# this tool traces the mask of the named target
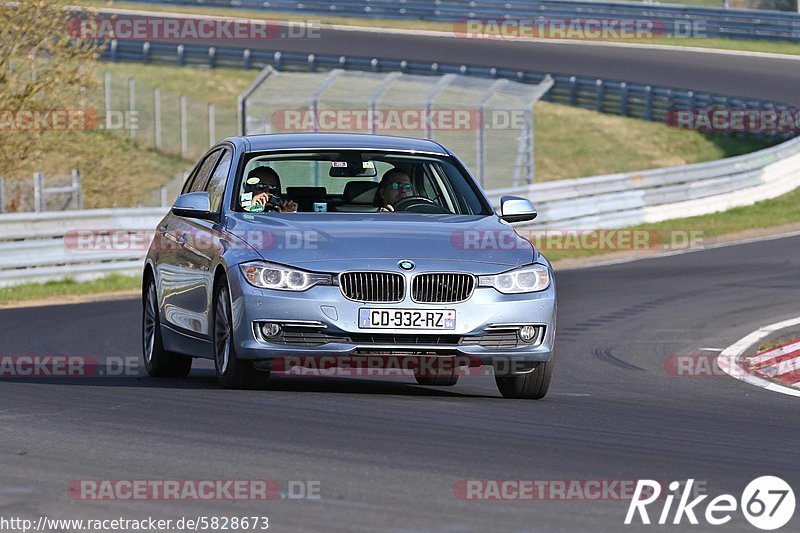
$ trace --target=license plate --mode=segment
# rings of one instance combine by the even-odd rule
[[[444,309],[419,310],[399,309],[362,308],[359,311],[359,328],[366,329],[428,329],[455,330],[456,315],[455,311]]]

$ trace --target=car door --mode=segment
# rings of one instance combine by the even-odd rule
[[[180,231],[186,231],[186,235],[178,233],[179,246],[178,257],[180,262],[187,266],[187,270],[193,273],[191,285],[185,293],[184,308],[186,315],[193,318],[189,325],[192,332],[202,336],[210,336],[211,305],[214,276],[214,268],[223,251],[221,243],[224,237],[218,220],[212,220],[192,218],[183,218]],[[209,178],[203,183],[196,184],[197,191],[209,192],[211,212],[219,213],[229,172],[232,164],[232,149],[223,148]]]
[[[206,308],[206,286],[211,255],[211,247],[204,242],[206,234],[205,225],[199,223],[204,221],[175,215],[171,213],[159,228],[167,253],[163,253],[158,272],[162,292],[164,320],[177,329],[198,336],[206,336],[208,332],[208,314]],[[223,150],[215,149],[206,155],[193,174],[187,181],[182,193],[204,191]]]

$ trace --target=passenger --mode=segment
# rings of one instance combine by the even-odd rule
[[[280,212],[298,212],[298,203],[288,200],[280,200],[281,188],[280,177],[274,169],[264,166],[259,166],[250,171],[246,179],[241,200],[244,211],[255,212],[261,212],[265,210],[272,210]]]
[[[393,205],[404,198],[413,196],[413,186],[407,173],[401,169],[397,168],[392,168],[383,175],[378,188],[377,200],[380,204],[380,211],[394,211]]]

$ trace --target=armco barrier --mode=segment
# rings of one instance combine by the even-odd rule
[[[510,189],[487,191],[496,208],[501,196],[510,194],[529,197],[538,208],[539,216],[530,227],[582,229],[618,228],[642,223],[711,213],[779,196],[800,186],[800,137],[781,145],[750,154],[707,163],[621,174],[541,183]],[[64,237],[72,230],[84,229],[103,230],[153,230],[164,213],[163,208],[81,211],[53,213],[0,215],[0,286],[62,278],[88,279],[116,272],[134,274],[142,272],[144,249],[77,251],[66,245]]]
[[[78,250],[68,244],[67,235],[76,230],[155,230],[157,224],[166,212],[166,208],[139,208],[135,209],[108,209],[37,213],[24,213],[0,215],[0,286],[5,286],[67,278],[82,281],[104,276],[114,273],[136,274],[141,272],[145,253],[142,249],[118,250],[98,248],[92,251]]]
[[[514,69],[356,56],[342,56],[327,54],[313,54],[176,44],[121,40],[112,40],[103,52],[103,58],[112,61],[130,61],[167,64],[215,66],[251,69],[261,69],[268,65],[280,70],[305,70],[310,71],[336,69],[382,72],[402,72],[410,74],[430,75],[455,74],[511,80],[526,83],[540,84],[548,74]],[[780,110],[790,108],[785,104],[755,99],[724,95],[671,87],[663,87],[581,76],[552,75],[554,86],[543,99],[552,102],[653,121],[663,121],[668,110],[687,110],[712,108],[761,109]],[[788,138],[790,135],[758,132],[757,137]]]
[[[284,11],[314,15],[330,15],[372,18],[396,18],[451,22],[473,19],[494,20],[517,19],[529,20],[543,17],[551,19],[579,19],[583,18],[637,20],[650,20],[658,27],[675,28],[695,28],[709,38],[723,38],[800,41],[800,17],[797,13],[776,11],[727,9],[709,7],[660,4],[656,5],[637,2],[613,2],[570,0],[425,0],[333,0],[326,1],[267,0],[135,0],[140,3],[215,6]]]

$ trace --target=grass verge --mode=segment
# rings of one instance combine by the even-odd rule
[[[800,210],[796,209],[800,201],[800,188],[789,193],[773,199],[755,203],[754,205],[734,208],[723,212],[693,217],[674,219],[662,222],[638,225],[628,229],[649,231],[664,236],[665,240],[671,235],[684,235],[688,232],[694,232],[700,245],[728,236],[733,236],[755,230],[762,230],[800,223]],[[542,250],[549,260],[556,261],[567,259],[588,258],[601,255],[612,255],[606,249],[582,250]]]
[[[117,293],[138,290],[141,286],[141,278],[137,276],[129,276],[114,274],[109,276],[88,282],[79,282],[72,280],[54,281],[43,283],[29,283],[11,287],[0,288],[0,305],[6,305],[15,303],[49,299],[54,299],[85,295],[94,295],[104,293]]]
[[[535,161],[537,180],[545,181],[704,162],[747,153],[766,147],[768,143],[751,139],[680,130],[659,123],[601,113],[591,110],[544,102],[536,104]],[[128,77],[137,80],[143,107],[150,102],[144,96],[155,86],[162,88],[162,94],[185,94],[196,104],[215,103],[219,137],[226,135],[224,125],[229,122],[235,123],[235,99],[252,79],[255,72],[232,69],[210,69],[126,63],[102,64],[99,69],[109,71],[117,82],[126,88]],[[167,119],[167,105],[163,104],[165,139],[176,138],[175,125],[179,121]],[[190,129],[190,136],[195,134],[201,138],[190,144],[197,145],[208,142],[202,124]],[[148,143],[148,127],[144,123],[138,138]]]

